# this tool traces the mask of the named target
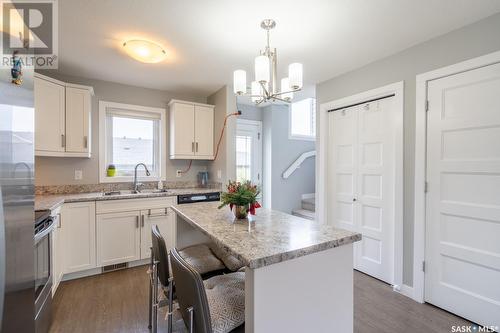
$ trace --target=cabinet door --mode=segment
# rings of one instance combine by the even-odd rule
[[[63,244],[62,249],[64,256],[64,273],[70,273],[95,268],[96,266],[96,245],[95,202],[84,202],[80,203],[70,203],[63,206],[61,217],[61,226],[63,241],[59,244]]]
[[[141,231],[141,259],[150,258],[150,249],[152,245],[152,236],[151,234],[153,225],[158,225],[160,232],[164,238],[169,251],[174,245],[174,230],[173,226],[174,220],[174,215],[170,208],[166,208],[164,209],[153,209],[141,211],[142,216]]]
[[[140,211],[133,211],[131,212],[115,213],[103,214],[97,215],[97,262],[98,266],[103,266],[132,261],[140,259]]]
[[[171,134],[170,153],[171,157],[175,157],[188,158],[194,155],[194,130],[195,108],[193,104],[175,103],[170,106],[170,128]]]
[[[91,108],[91,95],[89,90],[80,88],[66,87],[66,152],[85,153],[91,152],[89,147],[90,143],[89,128]]]
[[[214,110],[212,107],[208,107],[196,105],[195,108],[195,155],[208,158],[208,159],[213,158],[214,152]]]
[[[54,222],[55,226],[52,233],[52,251],[51,255],[52,261],[52,276],[53,280],[52,295],[54,295],[63,276],[64,259],[63,240],[64,240],[61,228],[61,215],[57,214],[54,218]]]
[[[34,82],[35,124],[35,150],[45,155],[51,152],[65,152],[65,88],[64,86],[35,77]]]

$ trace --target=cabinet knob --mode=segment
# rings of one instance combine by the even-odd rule
[[[358,200],[355,198],[353,198],[352,201],[355,202]]]

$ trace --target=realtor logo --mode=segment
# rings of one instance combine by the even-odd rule
[[[21,62],[23,66],[49,69],[53,69],[57,68],[57,54],[58,50],[57,27],[57,0],[38,0],[26,1],[16,0],[12,1],[0,0],[1,6],[2,32],[2,38],[1,42],[2,50],[2,60],[1,67],[12,67],[13,63],[13,55],[15,54]]]

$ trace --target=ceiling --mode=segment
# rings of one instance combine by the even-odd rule
[[[247,69],[247,80],[253,79],[253,60],[265,43],[265,32],[259,28],[262,18],[274,18],[278,23],[271,35],[271,46],[278,50],[279,78],[285,76],[287,65],[292,62],[301,62],[304,66],[304,80],[306,84],[314,84],[395,53],[414,45],[479,20],[500,11],[500,0],[322,0],[297,1],[283,0],[219,0],[215,1],[177,0],[84,0],[59,0],[59,70],[65,74],[181,93],[207,96],[226,84],[231,83],[233,69]],[[144,64],[127,57],[120,46],[125,39],[142,38],[156,41],[164,46],[168,55],[167,61],[157,64]]]

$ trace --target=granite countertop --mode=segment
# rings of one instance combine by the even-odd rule
[[[233,215],[228,208],[218,209],[219,202],[207,202],[184,205],[176,205],[171,208],[186,221],[202,231],[206,235],[216,244],[237,257],[247,266],[253,269],[273,264],[348,244],[361,240],[361,234],[321,224],[305,219],[280,212],[259,208],[253,221],[241,220],[234,220]]]
[[[160,192],[148,190],[144,190],[140,193],[134,194],[129,191],[121,191],[123,194],[115,195],[104,195],[103,192],[82,193],[68,194],[51,194],[35,195],[35,210],[52,210],[56,209],[64,203],[92,201],[114,200],[129,199],[150,198],[176,196],[186,194],[197,194],[215,192],[219,191],[218,189],[206,188],[181,188],[177,189],[169,189],[165,192]]]

